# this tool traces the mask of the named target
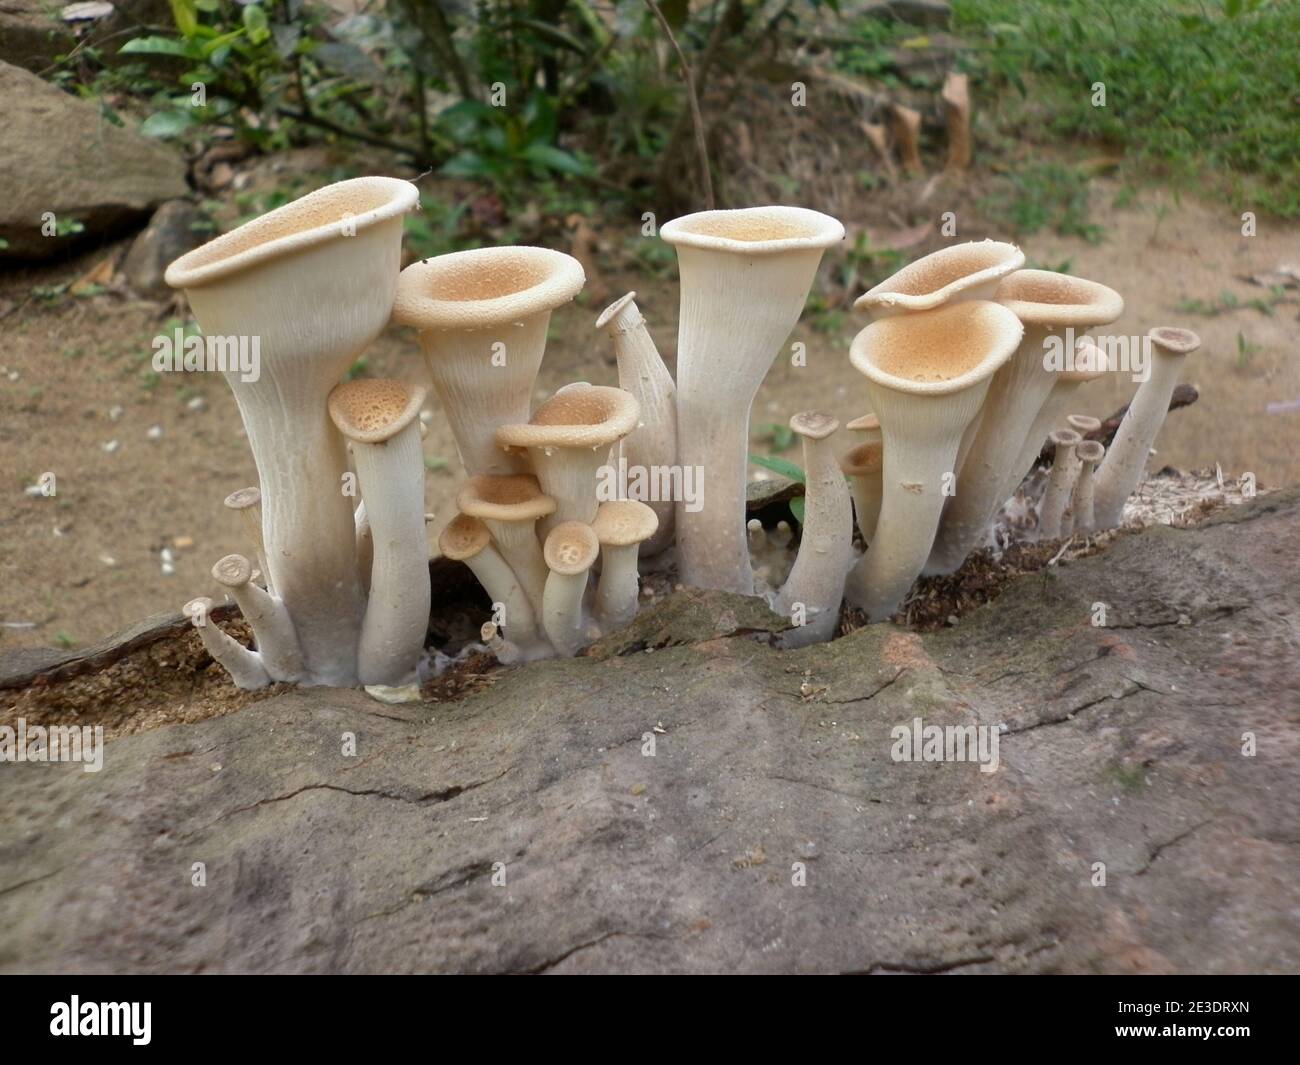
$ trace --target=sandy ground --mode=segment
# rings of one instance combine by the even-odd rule
[[[124,301],[105,295],[45,306],[30,300],[0,322],[0,607],[0,647],[83,644],[151,613],[176,609],[195,594],[215,594],[208,568],[224,553],[249,550],[235,517],[220,506],[223,496],[256,480],[233,401],[223,381],[205,375],[171,376],[147,388],[149,344],[174,311],[161,304]],[[1176,311],[1180,299],[1214,300],[1226,289],[1245,301],[1265,293],[1238,278],[1300,261],[1300,225],[1262,222],[1256,237],[1242,237],[1238,217],[1222,205],[1170,200],[1157,228],[1159,193],[1146,193],[1139,205],[1121,210],[1109,206],[1115,189],[1097,183],[1094,219],[1106,228],[1102,244],[1043,234],[1023,241],[1030,264],[1068,264],[1069,272],[1104,281],[1125,295],[1128,310],[1113,331],[1137,335],[1158,324],[1188,325],[1204,339],[1185,376],[1202,391],[1198,405],[1173,416],[1158,442],[1159,461],[1187,468],[1221,466],[1229,475],[1252,470],[1265,485],[1300,482],[1300,413],[1268,415],[1266,404],[1300,398],[1296,304],[1278,306],[1271,317],[1249,308],[1209,317]],[[847,315],[838,336],[801,326],[796,336],[808,344],[805,367],[779,357],[755,404],[753,423],[783,422],[796,411],[818,406],[845,418],[864,412],[863,390],[847,361],[848,336],[864,322]],[[574,379],[614,384],[612,353],[592,327],[601,305],[584,299],[555,316],[538,396]],[[674,358],[676,284],[610,273],[603,278],[612,296],[633,287],[666,358]],[[424,446],[427,457],[449,461],[426,477],[428,508],[447,517],[459,472],[453,442],[436,411]],[[383,336],[367,357],[369,374],[425,380],[412,335],[394,327]],[[21,302],[31,285],[67,281],[95,264],[84,261],[0,282],[0,298]],[[1133,387],[1125,377],[1091,386],[1081,412],[1103,416],[1128,399]],[[32,497],[23,490],[48,470],[57,475],[56,498]],[[756,440],[754,450],[770,453],[771,445]],[[173,572],[164,573],[165,549]]]

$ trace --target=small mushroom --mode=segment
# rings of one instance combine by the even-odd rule
[[[1063,526],[1063,520],[1081,465],[1075,450],[1082,440],[1080,434],[1072,429],[1064,429],[1052,433],[1049,438],[1054,448],[1054,457],[1046,489],[1038,509],[1038,533],[1042,539],[1056,539],[1070,534]]]
[[[418,415],[425,398],[425,388],[393,380],[360,378],[337,386],[328,397],[328,412],[337,429],[350,443],[371,540],[372,564],[358,650],[358,674],[362,685],[398,685],[406,681],[418,663],[428,629],[431,596],[424,516],[424,469]]]
[[[640,546],[654,535],[658,525],[657,513],[649,506],[636,500],[617,500],[601,503],[591,527],[601,546],[601,572],[595,598],[596,619],[604,631],[613,631],[629,623],[637,613],[639,582],[637,562]]]
[[[588,622],[584,601],[590,570],[599,555],[600,544],[596,534],[589,525],[576,521],[565,521],[554,528],[547,537],[544,546],[544,555],[549,571],[544,597],[543,626],[547,637],[559,655],[571,657],[589,641]]]
[[[222,630],[210,617],[214,601],[207,597],[198,597],[189,601],[182,609],[182,613],[189,617],[208,653],[225,669],[237,687],[247,690],[256,690],[267,686],[273,681],[263,665],[260,654],[245,647]]]
[[[873,538],[880,511],[882,491],[883,445],[878,441],[870,441],[855,446],[840,459],[840,468],[849,481],[857,526],[865,544],[869,544]]]
[[[556,512],[556,500],[543,492],[536,477],[526,474],[514,475],[481,475],[471,478],[458,492],[456,502],[459,511],[482,521],[489,531],[495,544],[521,584],[535,611],[539,613],[548,572],[536,531],[537,521]]]
[[[272,678],[279,681],[298,682],[303,678],[304,664],[299,642],[291,620],[282,603],[251,581],[252,565],[243,555],[231,554],[219,560],[212,568],[211,576],[229,592],[252,629],[263,667]]]
[[[527,596],[514,572],[494,545],[486,525],[479,519],[459,513],[441,532],[438,543],[441,555],[452,560],[465,562],[493,602],[494,612],[498,612],[510,642],[518,647],[532,650],[540,638],[536,616]]]
[[[1099,529],[1121,525],[1125,502],[1136,488],[1142,476],[1149,453],[1167,414],[1170,400],[1182,370],[1185,357],[1199,348],[1201,339],[1191,330],[1174,327],[1156,327],[1149,332],[1153,356],[1148,377],[1140,385],[1111,443],[1104,461],[1095,474],[1095,517]]]
[[[274,594],[274,589],[270,578],[262,539],[261,494],[257,487],[247,487],[231,493],[224,499],[223,504],[226,508],[239,513],[243,522],[267,591]]]
[[[1094,474],[1097,466],[1104,457],[1106,449],[1101,442],[1093,440],[1084,440],[1075,449],[1075,453],[1080,462],[1080,470],[1077,478],[1071,505],[1074,532],[1084,534],[1094,531],[1096,527],[1094,510]]]

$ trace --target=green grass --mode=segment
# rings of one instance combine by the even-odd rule
[[[1232,198],[1237,209],[1256,209],[1289,217],[1300,216],[1300,133],[1296,97],[1300,73],[1300,3],[1290,0],[987,0],[954,0],[954,30],[972,46],[964,61],[984,90],[1008,87],[999,114],[1005,131],[1044,141],[1066,139],[1117,149],[1144,171]],[[1093,106],[1093,85],[1105,84],[1106,107]]]

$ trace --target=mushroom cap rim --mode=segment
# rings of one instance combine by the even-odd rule
[[[767,205],[744,208],[707,210],[680,216],[664,224],[659,231],[660,238],[669,245],[755,257],[775,255],[785,252],[824,249],[839,243],[846,236],[843,224],[829,215],[806,208],[781,205]],[[749,241],[695,232],[689,226],[704,219],[725,216],[735,218],[745,213],[757,219],[766,217],[808,223],[813,231],[803,236],[774,238],[769,240]]]

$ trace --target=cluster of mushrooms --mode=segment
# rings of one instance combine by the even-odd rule
[[[745,520],[749,414],[756,392],[801,314],[825,250],[845,237],[840,222],[812,210],[780,206],[694,213],[663,225],[660,236],[678,251],[681,305],[675,382],[629,293],[596,320],[614,344],[619,386],[572,383],[531,409],[551,314],[576,296],[586,280],[577,259],[536,246],[487,248],[442,255],[400,269],[403,216],[419,202],[414,184],[371,176],[329,185],[206,244],[171,264],[166,280],[184,291],[205,335],[260,337],[260,376],[228,373],[261,481],[225,501],[247,516],[253,558],[228,554],[212,571],[252,628],[255,648],[246,647],[210,621],[211,598],[185,606],[209,651],[245,689],[277,682],[338,686],[407,684],[421,663],[431,607],[420,417],[426,390],[397,380],[339,380],[391,320],[413,327],[467,476],[456,497],[458,513],[438,536],[441,554],[468,564],[494,605],[482,641],[505,664],[572,654],[635,618],[641,572],[673,562],[681,584],[760,597],[797,623],[783,638],[792,647],[831,638],[845,600],[875,622],[893,615],[920,574],[951,573],[988,540],[994,519],[1031,469],[1049,435],[1056,455],[1035,519],[1039,536],[1057,537],[1116,526],[1139,479],[1195,334],[1171,327],[1151,331],[1154,359],[1108,451],[1082,435],[1098,430],[1097,420],[1068,412],[1078,389],[1110,367],[1106,350],[1082,336],[1065,371],[1044,359],[1048,341],[1113,322],[1124,310],[1121,297],[1103,284],[1028,268],[1015,245],[991,241],[954,245],[910,264],[857,300],[873,320],[851,343],[850,362],[864,377],[871,412],[846,425],[861,441],[837,457],[834,416],[810,410],[789,423],[802,440],[806,478],[805,514],[797,554],[778,586],[756,573],[749,548],[764,536]],[[614,469],[679,491],[608,497]],[[695,470],[703,493],[683,499],[680,486]]]

